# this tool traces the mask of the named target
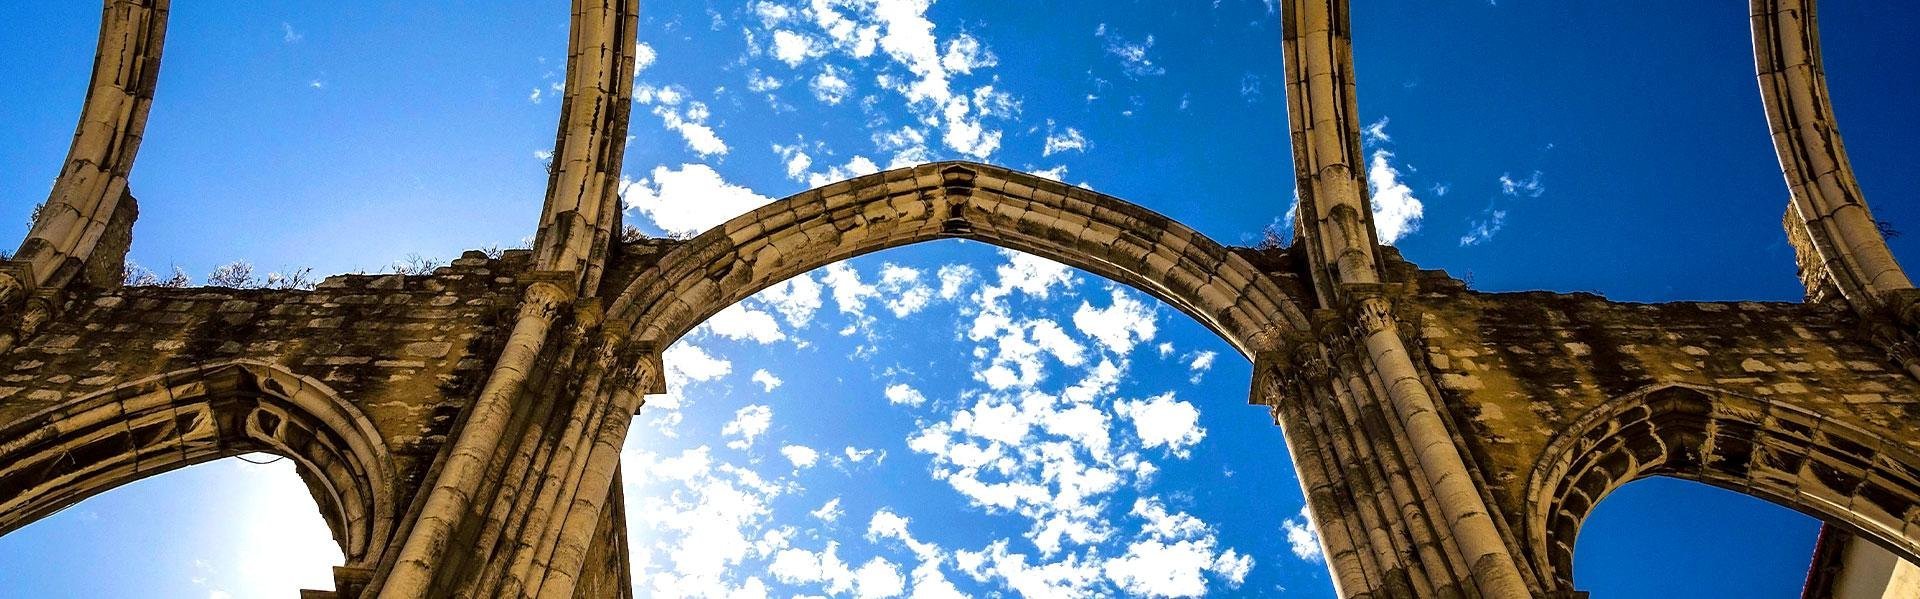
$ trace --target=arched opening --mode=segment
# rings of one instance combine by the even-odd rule
[[[1912,562],[1920,539],[1911,533],[1920,486],[1911,452],[1880,434],[1785,403],[1738,396],[1707,388],[1665,384],[1625,396],[1583,416],[1550,443],[1530,475],[1525,529],[1535,567],[1558,588],[1574,588],[1574,543],[1595,506],[1623,485],[1648,477],[1664,476],[1696,481],[1757,498],[1809,515],[1873,543]]]
[[[721,310],[663,352],[669,393],[652,397],[636,418],[623,459],[636,594],[677,597],[697,590],[770,589],[773,593],[970,593],[1174,595],[1332,591],[1300,512],[1301,499],[1277,429],[1262,408],[1241,404],[1251,372],[1214,333],[1142,293],[1049,260],[966,241],[944,241],[888,250],[805,272]]]
[[[1600,501],[1581,528],[1574,552],[1574,587],[1598,597],[1800,597],[1821,525],[1817,520],[1763,500],[1713,486],[1669,477],[1652,477],[1624,485]]]
[[[0,538],[0,586],[19,596],[129,597],[281,597],[297,595],[301,589],[334,589],[333,566],[343,565],[344,557],[293,461],[268,454],[250,454],[198,464],[139,480],[82,501]]]
[[[1164,347],[1189,369],[1210,369],[1222,352],[1262,352],[1305,323],[1280,273],[1263,271],[1250,260],[1163,216],[1112,197],[1006,169],[971,163],[936,163],[860,177],[773,202],[663,252],[608,308],[610,320],[629,323],[640,346],[663,347],[668,391],[642,410],[630,439],[658,439],[690,431],[720,431],[732,439],[668,453],[628,448],[636,583],[668,594],[691,585],[825,584],[843,591],[863,575],[940,590],[959,583],[1043,594],[1091,588],[1137,592],[1161,581],[1200,593],[1211,580],[1242,585],[1253,560],[1220,542],[1222,532],[1161,499],[1135,498],[1124,505],[1107,498],[1115,489],[1148,482],[1164,467],[1142,457],[1144,450],[1185,458],[1199,439],[1199,410],[1170,393],[1116,400],[1126,369],[1164,351],[1141,344],[1155,330],[1142,296],[1158,298],[1212,332],[1200,347]],[[755,537],[737,531],[769,517],[789,481],[715,463],[715,452],[752,450],[780,412],[760,403],[694,417],[682,412],[694,383],[732,377],[743,394],[773,393],[792,379],[826,394],[867,383],[874,414],[850,414],[835,406],[813,416],[829,431],[867,433],[872,423],[920,427],[917,433],[890,440],[896,466],[916,456],[933,478],[972,503],[916,516],[942,532],[926,533],[899,505],[924,505],[927,491],[885,485],[818,501],[798,512],[819,521],[861,511],[868,542],[907,549],[910,561],[845,564],[837,544],[797,545],[798,529],[776,527]],[[779,323],[801,325],[821,310],[823,292],[832,297],[854,360],[918,355],[917,359],[851,377],[834,360],[785,376],[777,368],[735,372],[732,360],[698,348],[710,337],[780,342]],[[874,447],[845,443],[816,431],[813,438],[764,452],[761,463],[788,464],[795,475],[826,463],[842,470],[881,460]],[[1112,282],[1058,319],[1020,317],[1008,304],[1013,298],[1048,298],[1071,265]],[[867,253],[913,255],[934,249],[915,244],[942,239],[972,240],[1004,248],[998,263],[873,264]],[[921,326],[905,339],[874,339],[870,312],[906,316],[930,304],[964,304],[968,321]],[[1313,559],[1318,549],[1295,502],[1243,512],[1276,521],[1232,530],[1270,544],[1287,536],[1262,534],[1292,526],[1300,531],[1296,560]],[[1207,475],[1292,478],[1263,451],[1260,460]],[[995,514],[1029,518],[1024,540],[982,537]],[[748,558],[760,559],[774,579],[728,578]],[[1127,526],[1133,542],[1081,554],[1062,552],[1112,540]],[[1293,584],[1327,584],[1323,566],[1313,562]],[[1281,447],[1269,417],[1256,422],[1270,438],[1244,446]],[[1047,364],[1069,365],[1081,371],[1048,379]],[[774,354],[764,363],[786,365],[790,357]],[[1110,432],[1132,426],[1131,442]],[[931,404],[947,413],[912,413]],[[716,506],[734,508],[727,514],[701,512]],[[1149,562],[1177,570],[1141,570]],[[690,549],[674,539],[701,539]]]
[[[385,444],[368,419],[323,384],[272,365],[241,360],[207,365],[146,378],[7,419],[10,424],[0,431],[0,534],[11,532],[93,496],[141,479],[222,458],[266,452],[285,458],[295,466],[350,566],[367,567],[377,562],[389,539],[398,507]],[[10,407],[32,409],[28,402],[17,402]]]

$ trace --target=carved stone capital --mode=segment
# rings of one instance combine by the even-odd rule
[[[1360,299],[1355,305],[1353,311],[1354,322],[1359,332],[1364,336],[1369,336],[1382,331],[1392,330],[1396,325],[1391,303],[1388,299],[1382,296],[1373,296]]]
[[[523,316],[539,318],[550,322],[558,316],[560,308],[573,298],[573,293],[567,288],[548,281],[535,281],[526,287],[520,309]]]
[[[666,392],[662,358],[660,353],[644,349],[631,345],[623,344],[617,352],[616,362],[619,366],[610,370],[610,381],[618,388],[630,388],[635,392],[642,395],[658,394]]]
[[[0,315],[7,314],[20,307],[21,303],[32,293],[35,280],[31,263],[23,261],[9,260],[0,262]]]

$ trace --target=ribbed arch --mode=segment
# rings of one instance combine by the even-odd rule
[[[8,533],[87,498],[131,482],[179,468],[246,453],[265,452],[293,459],[350,565],[374,564],[392,532],[398,502],[387,449],[368,418],[321,383],[266,363],[238,360],[176,371],[117,386],[69,401],[0,428],[0,534]]]
[[[1527,489],[1526,538],[1535,567],[1560,589],[1573,589],[1573,552],[1579,528],[1593,508],[1616,488],[1649,476],[1666,476],[1695,481],[1757,497],[1842,527],[1882,545],[1908,561],[1920,561],[1920,458],[1884,435],[1784,402],[1738,396],[1710,388],[1665,384],[1645,389],[1587,413],[1552,441],[1534,466]]]
[[[767,205],[710,230],[664,254],[653,267],[639,274],[610,306],[608,315],[631,324],[634,341],[658,351],[710,316],[768,286],[834,262],[885,249],[939,239],[968,239],[1042,256],[1132,286],[1191,315],[1246,355],[1274,348],[1283,335],[1308,327],[1295,299],[1244,258],[1190,228],[1157,213],[1113,197],[1012,170],[974,163],[945,162],[887,171],[821,187]]]

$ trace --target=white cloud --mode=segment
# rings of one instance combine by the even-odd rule
[[[766,93],[781,89],[785,84],[778,78],[762,74],[759,70],[754,70],[748,74],[748,90],[757,93]]]
[[[985,159],[999,149],[1001,132],[986,121],[1010,119],[1018,100],[989,86],[958,87],[957,78],[985,76],[984,70],[997,65],[997,57],[979,40],[965,31],[942,37],[926,14],[933,3],[929,0],[812,0],[797,8],[769,3],[757,3],[754,9],[762,28],[745,32],[752,47],[759,37],[770,39],[766,51],[772,58],[794,68],[834,51],[854,59],[857,68],[874,73],[872,79],[880,89],[897,93],[910,115],[922,126],[939,129],[939,141],[949,149],[972,158]],[[836,105],[850,98],[856,77],[844,67],[828,65],[809,82],[817,100]],[[893,164],[925,162],[925,144],[903,145],[892,159]],[[817,29],[805,32],[798,29],[810,24]],[[869,59],[877,54],[886,60],[878,63]]]
[[[797,67],[807,59],[819,55],[810,37],[787,30],[776,30],[773,35],[772,50],[775,58],[791,67]]]
[[[858,449],[851,446],[845,447],[843,453],[849,461],[856,463],[860,463],[877,454],[884,457],[884,453],[877,449]]]
[[[1385,132],[1385,128],[1390,121],[1388,117],[1383,117],[1366,126],[1362,132],[1363,138],[1370,142],[1391,142],[1391,137]]]
[[[967,284],[975,275],[974,270],[969,266],[962,264],[943,265],[937,272],[937,277],[940,283],[938,294],[940,298],[950,300],[956,298]]]
[[[859,316],[864,314],[868,299],[879,295],[878,289],[874,286],[863,283],[857,270],[843,262],[830,265],[824,269],[822,281],[829,289],[838,309],[841,313]]]
[[[1089,143],[1079,130],[1068,126],[1063,130],[1056,132],[1050,131],[1044,142],[1043,157],[1047,157],[1059,153],[1072,151],[1077,152],[1084,152]],[[1051,128],[1051,120],[1048,124]]]
[[[797,276],[769,287],[754,296],[755,301],[763,302],[780,313],[792,327],[804,327],[810,323],[815,313],[822,305],[821,287],[809,274],[803,274]]]
[[[662,354],[668,394],[649,397],[647,403],[648,410],[676,410],[683,405],[685,388],[690,384],[716,380],[731,373],[731,362],[708,353],[702,348],[690,342],[682,341],[669,346]]]
[[[873,136],[873,140],[879,150],[894,153],[889,163],[889,168],[896,168],[918,164],[930,161],[931,156],[927,143],[925,132],[910,126],[904,126],[899,129],[876,132]]]
[[[774,375],[765,369],[758,369],[752,374],[751,378],[752,382],[762,385],[764,391],[771,392],[779,387],[783,382],[780,378]]]
[[[1095,338],[1104,347],[1117,354],[1126,354],[1138,343],[1151,341],[1156,332],[1155,315],[1152,308],[1116,288],[1111,290],[1112,303],[1105,309],[1096,309],[1084,300],[1072,318],[1077,329]]]
[[[633,54],[636,73],[646,70],[650,66],[657,60],[657,52],[648,44],[644,42],[637,42]]]
[[[290,23],[282,22],[283,32],[283,42],[291,44],[300,42],[304,40],[304,34],[296,31]]]
[[[846,78],[849,74],[845,69],[831,65],[825,65],[821,72],[811,79],[809,86],[816,100],[829,105],[838,105],[852,94],[851,84]]]
[[[1317,530],[1312,520],[1308,507],[1302,506],[1298,517],[1290,518],[1283,521],[1282,528],[1292,553],[1301,559],[1313,562],[1325,561]]]
[[[887,387],[884,391],[884,395],[891,404],[917,406],[922,405],[926,399],[919,391],[904,383],[897,383]]]
[[[627,184],[623,193],[627,206],[648,217],[660,229],[672,234],[687,234],[698,233],[771,202],[772,198],[760,195],[750,189],[727,182],[712,167],[702,164],[683,164],[677,170],[662,166],[655,167],[648,178]]]
[[[1545,188],[1541,180],[1542,172],[1537,170],[1532,172],[1530,176],[1524,179],[1514,179],[1510,173],[1504,173],[1498,178],[1504,195],[1514,196],[1539,197],[1544,193]]]
[[[728,447],[735,449],[744,450],[751,446],[754,440],[770,428],[772,412],[768,406],[755,404],[744,407],[736,411],[734,419],[725,424],[722,430],[723,435],[741,437],[736,440],[728,442]]]
[[[854,588],[854,573],[838,555],[838,544],[830,542],[822,552],[814,552],[795,548],[783,549],[776,554],[768,570],[776,579],[789,584],[812,583],[824,584],[826,590],[829,594],[838,595],[846,593]]]
[[[921,282],[919,270],[890,263],[882,265],[880,289],[892,298],[886,300],[887,307],[896,317],[903,318],[918,312],[926,306],[932,297],[933,290]]]
[[[1199,412],[1193,405],[1185,401],[1174,399],[1172,393],[1168,392],[1143,400],[1133,400],[1118,402],[1115,407],[1117,412],[1133,421],[1137,433],[1144,447],[1166,447],[1177,455],[1184,456],[1189,448],[1205,437],[1205,430],[1199,423]]]
[[[1068,167],[1061,165],[1050,168],[1033,171],[1034,175],[1056,181],[1064,182],[1068,171]]]
[[[829,523],[837,521],[844,514],[844,510],[840,506],[841,502],[841,498],[835,497],[809,513],[811,517]]]
[[[723,309],[704,322],[702,326],[713,334],[732,340],[746,340],[761,344],[769,344],[787,338],[772,315],[764,311],[749,308],[740,302]]]
[[[1423,214],[1423,203],[1413,195],[1411,188],[1399,180],[1400,172],[1389,163],[1394,154],[1385,150],[1376,150],[1372,155],[1368,170],[1368,182],[1372,192],[1372,208],[1377,232],[1381,243],[1392,244],[1401,238],[1418,230]]]
[[[799,445],[785,445],[780,450],[781,455],[788,459],[795,468],[809,468],[816,464],[820,455],[818,451],[808,447]]]
[[[777,529],[755,534],[769,522],[772,501],[787,491],[784,486],[768,481],[751,471],[726,463],[716,463],[706,445],[669,455],[630,450],[624,456],[630,522],[649,534],[636,537],[632,548],[636,581],[643,581],[642,593],[659,597],[712,597],[765,595],[765,583],[754,577],[735,583],[730,575],[749,558],[766,559],[787,545],[791,533]],[[664,563],[654,561],[657,554]],[[671,493],[654,491],[672,489]]]
[[[948,40],[940,65],[952,73],[968,74],[977,68],[991,67],[997,65],[997,58],[973,36],[963,33]]]
[[[1477,245],[1491,239],[1503,228],[1507,214],[1507,210],[1489,210],[1482,219],[1475,221],[1467,233],[1460,238],[1459,245],[1464,247]]]
[[[837,263],[827,267],[822,280],[830,289],[840,312],[865,318],[867,301],[879,298],[891,314],[902,318],[914,314],[927,306],[935,291],[924,283],[919,270],[890,263],[882,264],[879,281],[873,285],[863,282],[857,270],[844,263]]]
[[[1189,363],[1189,368],[1191,372],[1190,382],[1198,384],[1204,375],[1212,366],[1217,356],[1216,352],[1209,350],[1194,353]]]
[[[806,179],[810,187],[821,187],[828,184],[875,173],[881,170],[876,164],[866,157],[855,155],[846,165],[829,167],[827,171],[807,174]]]
[[[665,127],[681,135],[690,150],[703,157],[726,154],[730,150],[713,128],[706,123],[711,113],[706,103],[687,99],[688,91],[678,86],[657,87],[641,84],[634,87],[633,100],[636,104],[653,105],[652,113],[661,118]]]
[[[854,596],[858,599],[879,599],[900,596],[905,590],[905,580],[896,565],[882,558],[876,557],[864,563],[855,573],[855,591]]]
[[[1155,64],[1149,54],[1156,41],[1153,35],[1146,36],[1144,40],[1137,42],[1125,39],[1111,30],[1103,23],[1097,29],[1095,35],[1106,40],[1106,49],[1109,54],[1120,58],[1122,68],[1129,76],[1136,77],[1154,76],[1164,74],[1166,69]]]

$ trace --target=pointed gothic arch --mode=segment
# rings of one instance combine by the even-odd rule
[[[1179,309],[1215,332],[1246,356],[1275,348],[1284,336],[1309,327],[1295,297],[1242,256],[1177,221],[1121,199],[1009,169],[968,162],[941,162],[877,173],[810,190],[767,205],[711,229],[660,257],[656,264],[640,274],[607,309],[611,317],[631,324],[634,342],[658,352],[710,316],[764,288],[831,263],[888,248],[941,239],[968,239],[1048,258],[1133,287]]]
[[[90,497],[131,482],[187,466],[253,452],[271,453],[294,460],[350,566],[375,564],[392,533],[399,500],[387,448],[368,418],[322,383],[267,363],[235,360],[171,372],[120,385],[68,401],[0,428],[0,535],[10,532]]]
[[[1666,476],[1699,482],[1772,502],[1844,528],[1878,544],[1909,561],[1920,561],[1920,458],[1892,438],[1786,402],[1746,397],[1706,387],[1672,384],[1649,387],[1589,411],[1549,443],[1529,475],[1524,534],[1535,566],[1554,587],[1573,589],[1573,553],[1578,531],[1593,508],[1615,489],[1641,478]]]

